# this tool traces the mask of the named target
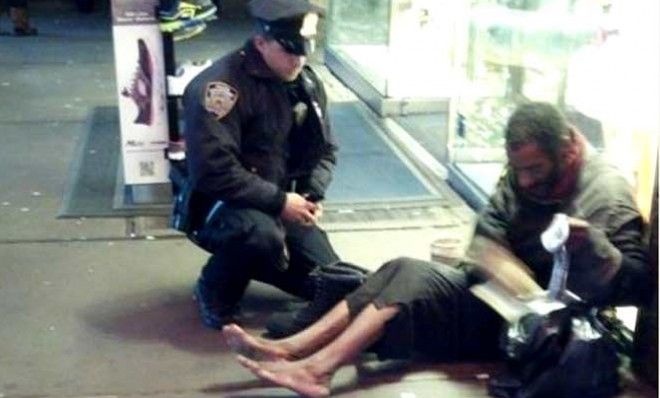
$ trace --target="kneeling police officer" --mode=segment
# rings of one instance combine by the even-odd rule
[[[250,13],[255,19],[255,32],[243,47],[218,60],[196,77],[186,88],[184,98],[187,179],[183,191],[178,197],[174,216],[193,241],[212,254],[202,270],[194,290],[204,324],[218,330],[236,314],[238,304],[250,280],[255,279],[275,286],[298,297],[312,299],[315,287],[308,274],[315,268],[339,260],[325,232],[316,225],[322,213],[321,201],[331,180],[336,161],[337,144],[330,130],[324,87],[318,77],[306,64],[306,58],[313,50],[317,21],[323,10],[303,0],[253,0],[249,3]]]

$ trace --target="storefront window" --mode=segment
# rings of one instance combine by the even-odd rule
[[[364,81],[381,97],[380,102],[394,101],[406,109],[394,110],[383,110],[376,106],[378,113],[396,114],[424,111],[413,107],[415,102],[425,103],[430,110],[446,109],[449,98],[455,93],[454,62],[455,31],[457,26],[455,16],[460,10],[461,2],[429,0],[332,0],[330,11],[326,62],[330,58],[329,67],[336,70],[334,62],[340,63],[355,77]],[[369,102],[373,94],[361,92],[361,88],[353,85],[358,94]],[[434,108],[432,103],[435,99],[443,104]]]
[[[383,67],[383,61],[386,55],[389,38],[389,2],[379,0],[343,1],[331,1],[331,12],[328,39],[329,48],[339,57],[356,69],[371,85],[383,95],[386,95],[386,74]]]
[[[648,214],[657,149],[658,123],[658,78],[659,58],[658,3],[654,0],[632,2],[595,0],[478,0],[471,2],[466,23],[460,75],[465,78],[456,101],[456,112],[451,115],[450,148],[451,170],[473,188],[483,200],[492,190],[504,165],[503,126],[508,116],[518,103],[528,100],[545,101],[557,104],[584,134],[594,147],[610,156],[628,175],[638,194],[638,201],[644,213]]]

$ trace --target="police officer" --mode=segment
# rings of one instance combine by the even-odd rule
[[[323,10],[303,0],[252,0],[249,4],[250,13],[255,19],[255,32],[243,47],[218,60],[196,77],[186,88],[184,98],[188,177],[186,209],[191,221],[187,236],[212,254],[201,272],[195,290],[203,323],[210,327],[220,328],[236,314],[237,304],[251,279],[271,284],[291,294],[307,299],[312,298],[315,290],[308,273],[316,267],[339,260],[324,232],[316,224],[322,213],[321,203],[335,168],[337,146],[329,125],[324,88],[316,74],[306,64],[306,58],[313,50],[317,21]]]

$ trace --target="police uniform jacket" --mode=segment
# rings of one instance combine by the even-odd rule
[[[587,244],[569,252],[570,266],[567,281],[567,288],[585,300],[598,304],[641,304],[649,298],[651,280],[646,247],[642,242],[643,220],[636,207],[631,188],[620,172],[596,153],[587,154],[579,174],[575,190],[570,197],[556,201],[532,199],[517,190],[514,173],[509,171],[500,179],[498,186],[478,220],[476,232],[506,246],[533,271],[538,283],[546,289],[554,265],[552,255],[543,248],[540,235],[549,226],[555,213],[563,213],[589,222]]]
[[[283,82],[274,75],[250,40],[244,47],[218,60],[196,77],[187,87],[184,94],[186,154],[189,179],[189,189],[194,191],[198,198],[192,205],[191,211],[198,211],[219,200],[235,206],[254,208],[274,216],[279,215],[285,203],[286,195],[294,179],[297,192],[317,198],[323,198],[335,167],[337,146],[329,125],[326,96],[322,84],[311,68],[306,66],[299,77],[304,90],[307,113],[295,141],[289,140],[294,120],[292,105]],[[208,108],[209,85],[219,84],[235,96],[214,111]]]

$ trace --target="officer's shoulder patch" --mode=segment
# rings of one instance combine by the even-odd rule
[[[239,93],[234,87],[222,81],[214,81],[207,83],[204,96],[204,106],[207,111],[212,113],[216,116],[218,120],[221,119],[231,111],[237,101]]]

